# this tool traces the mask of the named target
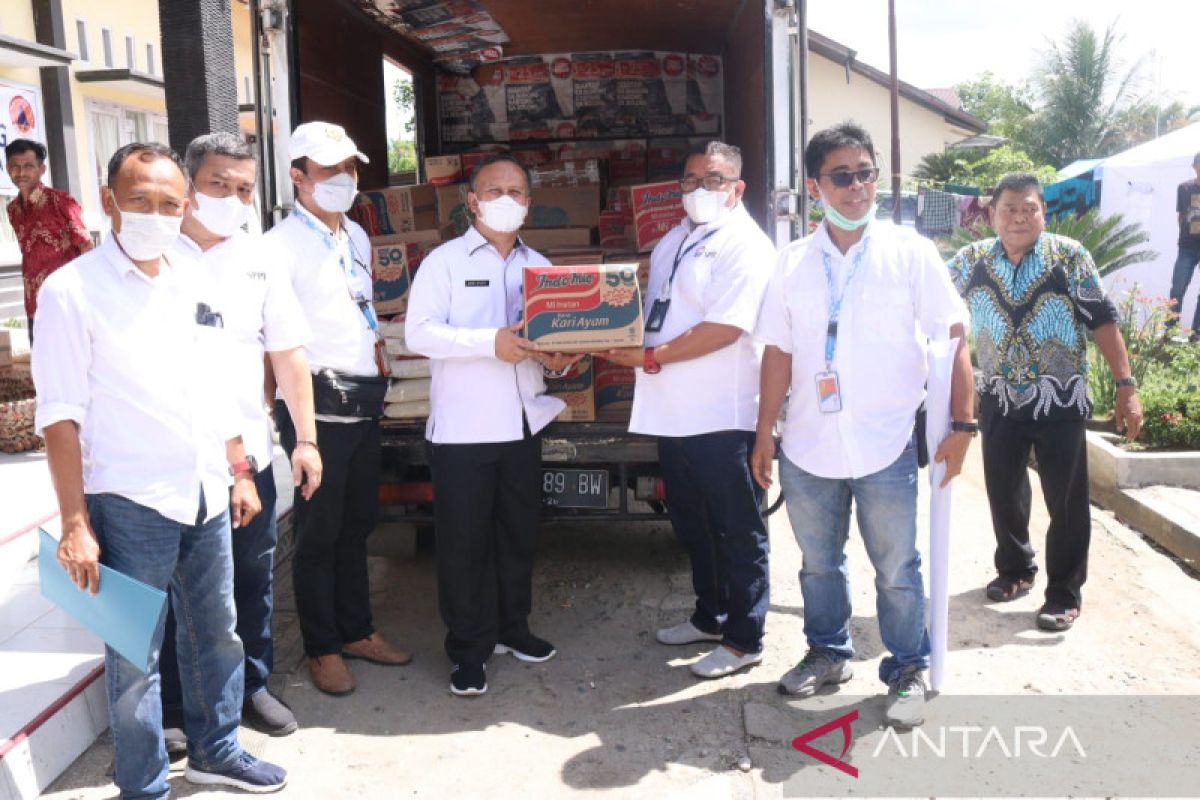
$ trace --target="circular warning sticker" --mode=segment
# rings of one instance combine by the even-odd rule
[[[9,113],[12,123],[22,135],[28,135],[36,126],[34,109],[28,100],[22,96],[18,95],[12,98],[9,105]]]

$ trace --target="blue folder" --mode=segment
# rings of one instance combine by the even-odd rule
[[[58,561],[56,555],[58,543],[45,529],[39,529],[39,573],[41,593],[103,640],[113,649],[144,672],[148,671],[154,634],[163,623],[166,607],[166,593],[100,564],[99,592],[94,596],[77,587]]]

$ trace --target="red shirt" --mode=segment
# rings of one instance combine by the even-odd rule
[[[92,240],[82,220],[80,205],[67,193],[39,184],[26,201],[19,195],[7,205],[7,212],[22,254],[22,272],[24,280],[24,302],[27,315],[32,318],[36,310],[37,293],[46,277],[91,247]]]

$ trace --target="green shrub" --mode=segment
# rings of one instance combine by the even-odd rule
[[[1200,390],[1193,389],[1189,392],[1180,392],[1173,386],[1152,386],[1140,393],[1144,414],[1143,429],[1138,441],[1144,448],[1156,448],[1200,449]]]

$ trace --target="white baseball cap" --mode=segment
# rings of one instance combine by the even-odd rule
[[[301,124],[293,131],[289,143],[289,158],[293,161],[302,157],[307,157],[321,166],[335,166],[353,155],[364,163],[369,163],[369,159],[360,151],[342,126],[326,122],[314,121]]]

